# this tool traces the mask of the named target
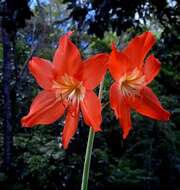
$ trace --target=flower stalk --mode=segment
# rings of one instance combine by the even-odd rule
[[[95,134],[92,128],[93,127],[90,127],[89,132],[87,145],[86,150],[84,165],[83,170],[82,182],[81,186],[81,190],[88,190],[88,186],[89,174],[90,169],[91,157],[92,153],[93,145]],[[98,97],[99,97],[100,101],[102,98],[102,94],[104,79],[100,84]]]

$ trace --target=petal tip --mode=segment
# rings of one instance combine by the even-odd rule
[[[129,134],[129,133],[131,129],[125,130],[123,128],[123,139],[125,140]]]
[[[66,40],[68,38],[75,32],[73,31],[69,31],[63,35],[59,38],[59,44],[61,44],[61,40],[64,40],[64,36]]]
[[[123,139],[124,141],[127,137],[129,135],[123,132]]]
[[[63,149],[66,150],[68,149],[71,139],[68,139],[67,136],[66,138],[64,134],[62,134],[62,141]]]
[[[23,128],[27,128],[31,127],[26,120],[27,118],[25,115],[21,120],[21,125]]]
[[[154,40],[156,40],[156,37],[153,32],[149,31],[147,31],[142,34],[143,35],[148,36],[152,38]]]
[[[116,49],[116,45],[115,42],[112,42],[111,47],[112,50],[115,50]]]
[[[169,121],[170,120],[170,116],[171,116],[170,112],[166,111],[165,110],[164,117],[161,119],[164,121]]]
[[[97,128],[93,128],[93,130],[96,134],[96,132],[101,132],[103,130],[99,127],[95,127]]]
[[[67,150],[69,143],[66,143],[62,140],[63,149],[66,150]]]
[[[74,32],[74,30],[70,30],[72,31],[68,31],[65,35],[67,35],[69,38]]]

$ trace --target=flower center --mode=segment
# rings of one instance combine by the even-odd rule
[[[84,98],[85,94],[85,88],[82,83],[82,82],[77,80],[70,76],[66,74],[65,75],[61,77],[58,81],[54,81],[54,84],[52,88],[56,90],[56,97],[60,99],[61,100],[66,100],[71,103],[74,104],[74,103],[78,103]]]
[[[140,95],[140,91],[143,86],[145,81],[145,77],[143,73],[139,70],[136,67],[129,75],[125,74],[121,77],[119,81],[120,87],[121,93],[122,91],[123,96],[136,96]]]

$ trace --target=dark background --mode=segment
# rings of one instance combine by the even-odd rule
[[[1,23],[0,34],[0,85],[2,89],[0,95],[0,190],[76,190],[80,189],[84,157],[88,133],[88,128],[80,120],[78,130],[67,151],[63,150],[61,144],[61,134],[63,126],[63,118],[49,126],[41,126],[31,129],[25,129],[21,127],[20,118],[26,114],[33,99],[40,89],[27,69],[27,64],[33,55],[42,57],[51,60],[60,36],[70,30],[75,30],[72,38],[75,44],[79,47],[84,58],[99,52],[110,52],[111,41],[115,41],[120,49],[124,47],[130,39],[144,31],[150,30],[155,34],[158,40],[152,51],[161,62],[161,72],[150,86],[156,93],[165,108],[171,112],[171,120],[165,123],[152,120],[133,112],[132,117],[133,129],[126,140],[122,141],[122,132],[114,115],[108,104],[108,91],[112,81],[108,73],[106,77],[104,89],[103,104],[107,106],[103,110],[103,132],[96,134],[92,158],[89,185],[89,190],[180,190],[180,132],[179,128],[180,122],[180,99],[179,95],[180,89],[179,85],[180,79],[180,33],[180,7],[178,1],[174,0],[96,0],[89,1],[77,0],[35,0],[31,1],[21,0],[0,0],[0,19]]]

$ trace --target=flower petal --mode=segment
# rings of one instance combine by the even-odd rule
[[[141,93],[141,97],[136,97],[134,100],[133,105],[132,105],[135,110],[143,115],[144,115],[157,120],[162,120],[166,121],[169,120],[170,115],[171,114],[162,107],[160,102],[156,96],[150,88],[146,87],[144,87]]]
[[[67,149],[70,141],[71,139],[74,135],[76,131],[78,126],[79,114],[79,107],[78,104],[76,108],[72,106],[70,107],[66,116],[65,124],[62,135],[62,142],[64,149]]]
[[[160,64],[159,60],[154,57],[154,55],[150,55],[147,59],[145,64],[144,67],[144,72],[146,79],[146,84],[149,84],[159,72],[160,70]]]
[[[112,76],[115,81],[119,81],[120,77],[126,73],[130,68],[132,64],[131,65],[130,61],[126,55],[118,51],[114,45],[112,48],[112,52],[111,52],[108,64],[110,72]]]
[[[78,49],[72,42],[69,38],[69,33],[61,37],[59,41],[59,46],[56,51],[54,56],[53,63],[55,67],[55,70],[58,76],[60,76],[65,73],[70,75],[73,76],[77,73],[82,65],[81,62],[81,58],[80,53]]]
[[[128,136],[129,132],[131,129],[131,127],[132,129],[131,124],[130,109],[127,105],[122,102],[121,101],[121,105],[119,109],[119,119],[120,125],[123,130],[123,139],[124,139]]]
[[[30,71],[35,78],[38,83],[42,88],[47,90],[51,89],[52,85],[52,82],[54,78],[53,67],[53,65],[48,60],[42,59],[38,57],[33,57],[29,63],[28,66]]]
[[[51,91],[41,91],[35,98],[30,108],[28,115],[24,116],[21,120],[22,126],[25,127],[33,127],[34,125],[43,124],[45,125],[53,123],[55,121],[63,115],[66,105],[60,101],[56,99],[55,93]]]
[[[109,93],[110,99],[110,104],[112,109],[114,110],[116,118],[118,119],[118,110],[121,94],[120,96],[120,91],[118,89],[118,82],[117,84],[116,82],[112,84],[110,88],[110,93],[109,91],[110,95]]]
[[[119,89],[118,83],[115,83],[111,86],[110,91],[110,102],[111,106],[115,113],[117,119],[118,117],[119,119],[120,126],[123,130],[123,139],[125,139],[129,133],[129,132],[131,129],[131,123],[130,112],[130,108],[127,103],[125,99],[122,95]]]
[[[108,58],[109,58],[108,54],[98,54],[96,55],[91,57],[85,61],[84,60],[82,73],[80,73],[81,77],[84,82],[84,86],[88,89],[93,89],[98,86],[100,82],[103,78],[105,74],[107,67]]]
[[[102,131],[101,130],[100,126],[102,121],[101,110],[101,105],[100,101],[96,95],[93,91],[87,91],[85,96],[83,100],[82,100],[80,104],[82,113],[84,120],[87,125],[92,127],[95,132],[100,131]]]
[[[141,67],[143,65],[143,61],[145,57],[152,47],[156,41],[156,39],[154,35],[150,32],[144,32],[144,33],[140,35],[135,37],[135,38],[130,41],[127,47],[128,48],[125,48],[123,52],[128,56],[132,63],[134,68],[137,67]]]

